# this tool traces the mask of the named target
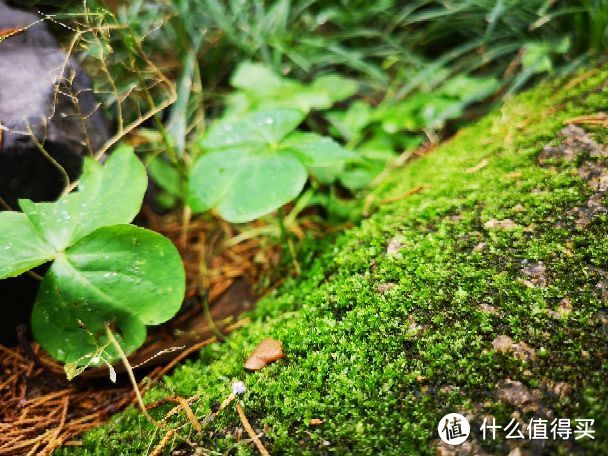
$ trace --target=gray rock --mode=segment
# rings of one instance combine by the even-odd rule
[[[54,200],[64,187],[61,172],[40,151],[32,137],[31,133],[52,157],[63,166],[72,179],[77,177],[81,168],[82,157],[91,150],[97,150],[108,139],[108,130],[91,89],[91,81],[72,59],[67,57],[38,15],[12,8],[0,0],[0,32],[31,26],[25,30],[18,32],[0,42],[0,122],[2,130],[2,139],[0,145],[0,196],[10,205],[15,207],[18,198],[30,198],[36,200]]]
[[[91,149],[98,150],[108,137],[108,129],[91,90],[91,81],[72,59],[68,58],[39,16],[10,6],[0,0],[0,34],[31,25],[27,30],[16,33],[0,42],[0,196],[11,208],[17,208],[18,198],[28,198],[38,201],[54,200],[62,192],[64,181],[58,168],[40,152],[31,134],[44,145],[44,149],[64,168],[72,180],[77,178],[82,168],[82,159]],[[20,323],[28,323],[38,283],[26,274],[16,279],[0,280],[0,305],[4,311],[0,321],[0,343],[14,342],[16,326]],[[58,85],[67,78],[71,83]],[[67,88],[71,88],[71,93],[65,93]]]

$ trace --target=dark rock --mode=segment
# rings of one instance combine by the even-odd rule
[[[39,16],[10,6],[0,0],[0,36],[5,36],[0,45],[0,196],[11,208],[16,208],[18,198],[28,198],[38,201],[55,200],[65,186],[63,175],[53,161],[62,166],[73,181],[81,171],[83,156],[101,147],[108,137],[108,129],[91,90],[91,81],[72,59],[68,58]],[[28,323],[32,304],[36,291],[36,282],[26,276],[0,281],[0,292],[2,309],[7,309],[0,322],[0,343],[13,340],[15,326],[22,322]],[[42,145],[52,160],[41,152],[36,142]]]
[[[542,261],[538,262],[533,262],[526,259],[522,261],[522,272],[534,286],[539,287],[546,287],[548,284],[546,267]]]
[[[560,130],[560,135],[563,139],[559,145],[546,145],[538,156],[538,161],[540,165],[545,165],[554,160],[572,162],[580,154],[586,154],[590,157],[594,158],[605,157],[608,155],[608,149],[603,145],[598,143],[583,129],[575,125],[569,125]]]
[[[40,151],[32,137],[30,131],[56,161],[64,167],[72,180],[80,173],[82,156],[92,149],[98,149],[108,139],[108,130],[92,93],[90,80],[74,61],[68,58],[38,16],[9,6],[0,1],[0,30],[5,32],[32,26],[10,36],[0,43],[0,123],[2,127],[2,139],[0,145],[0,195],[11,207],[15,207],[18,198],[29,198],[37,200],[51,200],[56,198],[63,188],[62,174]]]

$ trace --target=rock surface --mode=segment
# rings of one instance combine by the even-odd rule
[[[389,198],[426,183],[430,187],[424,192],[386,205],[360,225],[325,241],[321,255],[295,278],[258,302],[247,326],[232,333],[222,345],[208,345],[195,360],[183,364],[147,393],[150,402],[172,394],[201,397],[192,407],[202,416],[212,413],[230,393],[230,380],[240,379],[248,390],[241,399],[253,429],[263,429],[263,443],[271,454],[292,455],[343,454],[429,455],[444,454],[498,455],[605,454],[608,446],[608,241],[608,216],[603,209],[607,196],[599,178],[608,167],[608,158],[601,152],[608,143],[608,131],[590,123],[564,129],[574,119],[604,110],[608,104],[608,65],[583,78],[555,81],[513,98],[497,111],[417,160],[392,172],[380,197]],[[81,454],[103,448],[112,454],[140,455],[163,438],[134,407],[81,438],[84,445],[61,454]],[[494,417],[497,425],[505,427],[512,421],[526,434],[532,419],[594,419],[595,439],[508,439],[501,428],[494,439],[484,439],[480,429],[485,417]],[[243,426],[235,413],[226,408],[203,432],[193,437],[199,448],[256,455],[255,448],[237,432]],[[471,436],[459,447],[438,446],[437,426],[443,414],[458,412],[471,421]],[[264,337],[282,341],[286,359],[249,374],[242,363]],[[311,418],[325,420],[322,426],[308,425]],[[485,159],[487,164],[473,172],[467,172]],[[190,425],[183,415],[174,425]]]

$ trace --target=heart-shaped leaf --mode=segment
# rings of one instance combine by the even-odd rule
[[[321,136],[315,133],[294,132],[282,141],[279,149],[293,152],[305,165],[313,167],[328,167],[343,163],[347,160],[353,159],[355,154],[345,149],[331,138]]]
[[[20,205],[38,233],[57,250],[61,251],[79,239],[101,227],[131,222],[139,211],[147,185],[147,178],[145,168],[135,155],[131,147],[124,146],[114,151],[104,166],[89,158],[85,159],[83,172],[79,184],[78,191],[64,196],[52,203],[35,203],[29,200],[21,200]]]
[[[345,161],[354,156],[331,139],[312,133],[291,133],[302,120],[303,114],[299,111],[280,109],[268,111],[259,111],[237,120],[225,120],[213,126],[200,143],[208,152],[193,165],[189,181],[189,205],[196,213],[215,208],[224,219],[236,223],[247,222],[273,211],[295,198],[305,185],[308,170],[323,182],[332,182],[341,171]]]
[[[171,242],[160,234],[130,225],[117,225],[98,229],[57,256],[54,263],[42,282],[32,316],[32,329],[35,337],[48,352],[60,361],[76,362],[106,342],[105,325],[107,321],[122,338],[121,345],[127,353],[143,344],[146,332],[145,326],[159,324],[169,319],[179,310],[184,292],[184,272],[180,256]],[[85,330],[78,323],[84,323]]]
[[[243,62],[237,69],[231,79],[231,84],[242,91],[238,96],[231,95],[228,100],[229,110],[232,114],[242,114],[252,110],[264,110],[280,108],[296,108],[305,112],[315,109],[327,109],[335,103],[351,96],[357,91],[358,86],[355,80],[332,74],[320,76],[308,85],[277,75],[270,69],[261,64],[248,62]]]
[[[248,146],[238,149],[212,152],[200,158],[193,167],[190,182],[190,205],[194,212],[200,212],[214,208],[227,220],[233,223],[248,222],[273,211],[295,198],[303,188],[307,177],[306,169],[297,158],[288,154],[269,153],[258,148]]]
[[[328,184],[336,180],[337,176],[343,171],[345,163],[356,158],[356,154],[345,149],[331,138],[321,136],[315,133],[294,132],[287,137],[280,145],[281,150],[288,151],[296,155],[300,160],[308,169],[309,173],[322,183]]]
[[[154,157],[148,164],[148,172],[156,184],[162,189],[171,195],[179,198],[183,197],[184,192],[183,188],[183,180],[181,175],[177,168],[171,164],[165,161],[160,157]]]
[[[233,148],[247,144],[265,144],[270,147],[275,146],[289,133],[295,129],[303,120],[304,115],[301,111],[290,109],[278,109],[274,110],[254,112],[238,120],[226,120],[218,122],[212,126],[202,140],[201,145],[207,149]]]
[[[230,82],[233,87],[259,93],[268,96],[279,91],[284,83],[284,79],[277,75],[271,70],[263,65],[250,62],[243,62],[238,67],[232,76]]]
[[[111,360],[118,355],[112,348],[106,347],[106,324],[110,324],[126,352],[131,352],[145,341],[146,325],[159,324],[171,318],[179,309],[184,292],[184,271],[180,256],[173,244],[161,235],[138,227],[121,224],[130,222],[138,212],[147,183],[146,171],[131,148],[120,148],[111,156],[103,167],[92,160],[86,160],[78,191],[64,196],[53,203],[34,203],[28,200],[19,201],[25,213],[0,212],[0,278],[11,277],[48,261],[54,262],[42,281],[32,315],[32,329],[37,340],[53,356],[62,361],[85,365],[91,362],[93,354],[105,349],[105,360]]]
[[[26,215],[19,212],[10,211],[0,212],[0,279],[17,276],[24,272],[48,261],[54,257],[55,250],[43,240],[29,221]]]

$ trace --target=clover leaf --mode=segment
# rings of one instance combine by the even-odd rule
[[[52,246],[45,241],[31,224],[25,214],[18,212],[10,211],[0,212],[0,279],[18,276],[24,272],[29,270],[46,262],[53,258],[55,252]]]
[[[131,222],[139,211],[147,185],[147,178],[144,166],[134,155],[132,148],[123,146],[115,151],[103,167],[94,160],[87,159],[84,163],[82,176],[79,183],[79,191],[70,193],[51,203],[34,203],[29,200],[20,200],[20,206],[40,235],[57,250],[61,250],[100,227]]]
[[[308,172],[314,175],[325,170],[332,170],[334,180],[344,164],[353,155],[331,139],[312,133],[292,132],[305,117],[301,111],[285,109],[254,112],[238,120],[226,119],[213,125],[199,143],[208,152],[194,163],[189,180],[189,204],[196,213],[215,208],[223,218],[234,223],[247,222],[269,213],[296,198],[306,183]]]
[[[56,359],[66,362],[76,362],[96,350],[96,346],[105,343],[105,322],[110,323],[118,334],[123,350],[130,352],[139,347],[145,341],[146,325],[157,325],[173,317],[180,308],[184,291],[184,274],[180,256],[171,242],[159,234],[138,227],[127,225],[116,225],[98,229],[58,255],[42,281],[32,315],[32,330],[35,337]],[[79,322],[84,323],[87,331],[80,327]]]
[[[247,111],[277,108],[296,108],[306,112],[316,109],[327,109],[337,102],[348,98],[357,92],[358,86],[357,81],[334,74],[328,74],[318,77],[309,84],[304,84],[278,75],[262,64],[249,62],[243,62],[238,66],[231,79],[231,85],[241,91],[228,97],[228,111],[232,114],[238,113],[242,114]]]
[[[160,206],[166,209],[172,208],[186,199],[186,191],[185,180],[175,164],[165,160],[160,156],[155,156],[148,162],[147,166],[148,174],[158,187],[159,192],[155,194],[156,203]]]
[[[0,279],[15,276],[49,261],[53,262],[41,283],[32,314],[32,330],[37,341],[57,360],[86,365],[88,357],[107,342],[105,326],[110,324],[127,353],[139,347],[145,339],[147,325],[159,324],[169,319],[179,310],[184,292],[184,270],[179,254],[171,242],[159,234],[129,224],[138,213],[147,184],[146,170],[129,147],[116,149],[103,167],[90,158],[85,160],[78,190],[63,196],[53,203],[37,203],[27,200],[19,201],[24,213],[10,211],[0,212]],[[112,360],[117,354],[107,347],[105,357]]]

